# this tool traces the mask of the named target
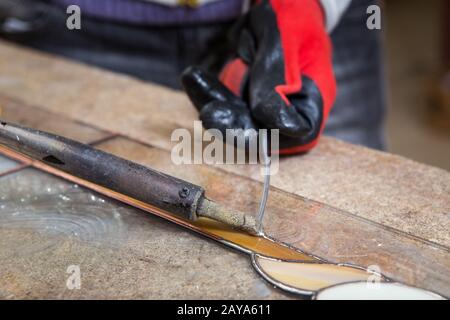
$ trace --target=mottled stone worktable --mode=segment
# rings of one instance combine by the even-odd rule
[[[167,222],[101,196],[57,178],[0,157],[0,298],[292,298],[266,284],[252,269],[248,256],[224,247]],[[450,295],[450,173],[396,156],[351,145],[329,138],[323,138],[319,146],[306,156],[281,159],[279,174],[273,177],[265,224],[266,232],[274,238],[332,261],[379,266],[382,272],[397,280]],[[261,189],[259,170],[257,166],[175,166],[170,159],[170,134],[179,127],[192,128],[197,114],[183,94],[126,77],[0,42],[0,103],[3,119],[67,136],[204,186],[209,197],[246,212],[257,212]],[[66,286],[69,265],[80,265],[82,282],[80,290],[69,290]]]

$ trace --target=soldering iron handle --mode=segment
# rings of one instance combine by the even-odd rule
[[[81,143],[62,137],[48,133],[4,122],[0,122],[0,144],[40,161],[67,173],[131,197],[190,220],[195,220],[197,207],[204,194],[203,188],[138,164],[102,151]]]

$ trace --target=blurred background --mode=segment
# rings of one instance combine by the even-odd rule
[[[387,63],[388,110],[386,126],[389,152],[405,156],[414,160],[450,170],[450,49],[450,0],[386,0],[384,9],[385,19],[385,55]]]
[[[424,163],[450,170],[450,0],[383,0],[383,19],[384,55],[386,63],[385,73],[388,104],[386,123],[387,151]],[[0,5],[0,22],[2,18],[2,9]]]

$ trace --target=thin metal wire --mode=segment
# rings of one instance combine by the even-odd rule
[[[261,236],[263,233],[263,220],[265,213],[266,206],[270,187],[270,176],[271,162],[271,158],[268,154],[267,130],[260,130],[260,144],[261,148],[260,153],[261,158],[260,159],[262,170],[264,177],[264,182],[262,198],[260,204],[259,211],[257,219],[257,226],[258,232]]]

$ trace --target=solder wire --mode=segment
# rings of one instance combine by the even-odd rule
[[[257,229],[259,234],[262,235],[263,233],[263,220],[265,213],[266,206],[270,187],[270,180],[271,158],[268,153],[267,130],[262,129],[264,130],[260,130],[259,136],[260,142],[260,158],[262,173],[264,177],[264,181],[262,198],[260,204],[259,211],[257,219]]]

